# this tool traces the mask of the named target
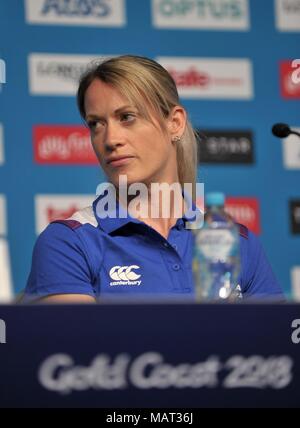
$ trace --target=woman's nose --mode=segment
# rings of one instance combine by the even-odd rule
[[[112,149],[116,147],[124,144],[123,139],[122,132],[118,123],[109,122],[106,127],[105,135],[105,139],[104,142],[106,147]]]

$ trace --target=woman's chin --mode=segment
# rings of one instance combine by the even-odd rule
[[[125,172],[121,174],[118,174],[118,176],[110,177],[109,181],[115,185],[116,187],[123,186],[121,185],[129,186],[133,184],[144,183],[145,183],[145,178],[141,176],[135,175],[129,173],[125,173]]]

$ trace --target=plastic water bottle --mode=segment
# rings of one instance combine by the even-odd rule
[[[225,198],[223,193],[210,193],[206,195],[206,210],[203,227],[195,231],[195,240],[193,266],[196,296],[196,301],[221,301],[219,300],[234,301],[240,296],[240,288],[237,282],[238,276],[240,272],[240,261],[239,232],[238,227],[231,218],[224,210],[224,204]]]

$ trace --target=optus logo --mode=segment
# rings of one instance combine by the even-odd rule
[[[152,13],[154,26],[162,28],[194,28],[203,29],[248,30],[250,25],[249,24],[248,0],[159,0],[152,0]]]
[[[200,1],[196,0],[154,0],[162,14],[166,16],[171,16],[175,15],[180,16],[185,16],[192,13],[200,17],[211,16],[220,20],[224,18],[238,18],[242,16],[244,12],[243,7],[247,1],[238,2],[235,0],[204,0]]]

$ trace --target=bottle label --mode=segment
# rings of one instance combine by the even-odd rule
[[[218,229],[214,230],[210,229],[202,229],[198,234],[196,238],[196,244],[197,250],[203,254],[205,258],[209,259],[220,260],[224,260],[231,255],[233,251],[233,247],[235,243],[235,237],[232,231],[224,229]]]

